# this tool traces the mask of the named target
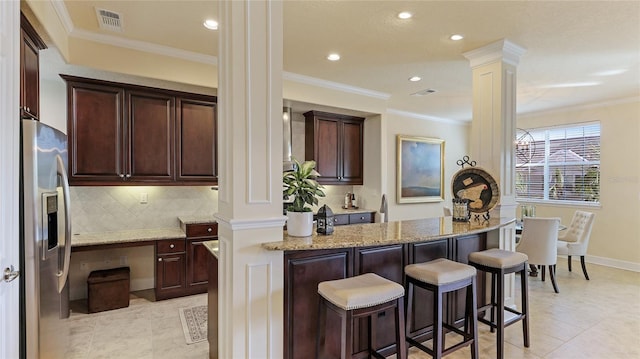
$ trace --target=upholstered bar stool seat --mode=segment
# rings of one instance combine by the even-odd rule
[[[376,330],[375,325],[377,313],[393,308],[395,313],[396,341],[397,358],[406,358],[406,346],[404,328],[404,287],[397,283],[372,273],[367,273],[358,276],[319,283],[318,290],[320,297],[318,316],[318,326],[316,356],[321,358],[321,351],[324,347],[326,336],[326,309],[328,308],[336,312],[341,318],[341,358],[351,358],[353,353],[353,333],[354,319],[362,317],[369,317],[369,330],[368,335],[370,346],[369,350],[370,354],[378,358],[385,358],[375,350],[375,336],[370,335]]]
[[[456,350],[471,345],[471,358],[478,358],[478,347],[476,289],[476,269],[468,265],[442,258],[424,263],[411,264],[405,267],[405,273],[408,286],[406,332],[410,334],[410,319],[413,315],[413,303],[414,285],[433,292],[434,296],[433,316],[434,320],[431,349],[410,336],[407,337],[407,342],[437,359]],[[463,330],[444,322],[443,315],[444,297],[446,293],[458,290],[467,288],[464,330]],[[462,336],[462,341],[448,348],[444,348],[444,338],[443,327]]]
[[[529,347],[528,297],[527,274],[527,264],[528,258],[526,254],[498,249],[489,249],[484,251],[469,253],[469,264],[480,270],[491,274],[491,302],[477,310],[483,312],[490,308],[490,319],[478,318],[479,321],[490,326],[492,332],[497,330],[497,358],[502,359],[504,356],[504,328],[518,321],[522,320],[523,328],[524,346]],[[519,273],[521,280],[521,312],[512,308],[504,306],[504,276],[511,273]],[[505,322],[504,311],[507,310],[515,315]]]

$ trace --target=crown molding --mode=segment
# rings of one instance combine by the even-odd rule
[[[525,113],[521,114],[517,114],[517,117],[524,119],[531,117],[536,117],[542,115],[549,115],[577,111],[591,110],[604,107],[617,105],[629,103],[640,103],[640,96],[632,96],[594,103],[579,105],[555,108],[556,109],[551,109]]]
[[[481,66],[500,60],[517,67],[521,56],[526,52],[526,49],[506,39],[503,39],[487,45],[480,48],[463,53],[464,56],[469,60],[471,68]]]
[[[64,1],[52,1],[50,2],[54,10],[66,31],[68,35],[74,30],[74,26],[70,16],[64,3]]]
[[[471,121],[466,121],[449,119],[432,116],[411,112],[396,109],[388,108],[385,113],[391,114],[422,120],[426,120],[430,121],[450,124],[465,125],[469,125]]]
[[[391,96],[390,94],[386,93],[362,88],[325,80],[289,72],[283,71],[283,80],[320,87],[343,92],[370,97],[387,101]]]

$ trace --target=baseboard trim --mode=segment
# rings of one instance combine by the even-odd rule
[[[610,267],[620,269],[636,272],[640,272],[640,263],[625,261],[609,258],[596,256],[586,255],[585,258],[585,262]],[[572,262],[580,262],[580,256],[572,256]],[[560,256],[558,257],[566,259],[568,256]]]

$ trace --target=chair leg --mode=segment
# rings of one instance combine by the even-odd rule
[[[396,335],[396,359],[406,359],[408,356],[406,341],[406,337],[404,321],[405,316],[404,309],[404,298],[398,298],[397,301],[397,305],[395,309]]]
[[[523,327],[523,334],[524,346],[528,348],[530,346],[529,331],[529,319],[528,282],[526,275],[526,264],[521,272],[521,286],[522,306],[521,310],[523,317],[522,321]]]
[[[475,279],[472,283],[471,289],[467,288],[467,303],[466,307],[471,309],[470,313],[468,313],[466,318],[465,323],[470,320],[471,329],[465,324],[466,329],[470,329],[473,337],[473,342],[471,345],[471,359],[478,359],[479,357],[478,333],[477,308],[477,293],[476,283]]]
[[[442,326],[443,314],[442,305],[443,295],[438,289],[434,296],[434,311],[433,315],[435,323],[434,324],[432,337],[433,359],[441,359],[442,357],[443,346],[442,342],[443,330]]]
[[[550,265],[549,268],[549,272],[550,276],[553,286],[555,292],[559,294],[559,290],[556,282],[555,275],[555,265]]]
[[[571,256],[569,255],[567,256],[568,260],[568,271],[571,272],[572,270],[572,263]]]
[[[496,297],[496,286],[497,276],[494,272],[491,275],[491,294],[490,298],[491,302],[490,315],[490,320],[492,323],[496,323],[495,320],[495,309],[497,304]],[[490,326],[490,331],[492,334],[495,330],[496,329],[492,326]]]
[[[585,262],[585,256],[582,256],[580,257],[582,269],[586,280],[588,280],[590,279],[587,272]]]
[[[541,265],[541,279],[544,283],[545,279],[545,274],[546,270],[544,269],[547,268],[543,265],[542,267]]]
[[[326,338],[326,306],[321,296],[319,301],[318,312],[318,316],[316,349],[316,359],[321,359],[321,350],[324,349],[324,346]]]
[[[349,310],[342,314],[342,328],[341,349],[342,347],[341,355],[341,359],[352,358],[353,348],[353,312]]]
[[[504,275],[497,278],[497,294],[496,292],[497,300],[497,306],[496,310],[497,312],[496,321],[497,329],[496,327],[497,335],[497,359],[504,359],[504,328],[505,330],[504,321]]]

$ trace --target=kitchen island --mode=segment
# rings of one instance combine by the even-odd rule
[[[317,286],[320,281],[339,279],[372,272],[404,285],[404,267],[409,264],[424,262],[439,258],[446,258],[467,264],[468,253],[488,249],[488,238],[501,228],[515,223],[515,218],[493,218],[488,221],[452,222],[451,217],[443,217],[415,220],[365,224],[336,227],[333,234],[328,236],[314,234],[308,237],[289,237],[285,231],[284,241],[263,243],[263,249],[284,251],[284,358],[313,357],[315,352],[318,301]],[[426,340],[431,337],[432,323],[432,294],[416,288],[414,318],[409,318],[412,328],[407,334]],[[377,317],[377,345],[387,356],[395,353],[395,343],[392,312],[383,312]],[[461,325],[464,314],[465,293],[453,292],[447,298],[447,310],[446,317],[449,322]],[[328,351],[339,357],[340,339],[340,322],[337,316],[329,310],[327,324],[327,341]],[[354,336],[354,349],[357,358],[366,354],[368,322],[365,318],[356,325]],[[484,305],[486,288],[484,274],[477,277],[478,291],[478,306]]]

